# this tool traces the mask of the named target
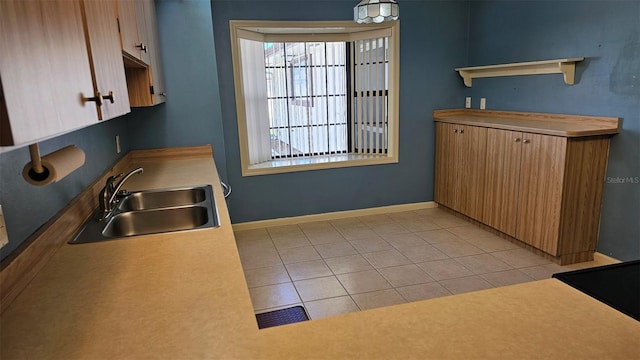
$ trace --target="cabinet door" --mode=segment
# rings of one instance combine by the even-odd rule
[[[567,139],[553,136],[524,133],[522,144],[522,159],[521,163],[519,201],[517,219],[516,238],[552,255],[557,255],[562,193],[564,180]]]
[[[136,14],[136,20],[138,32],[138,38],[140,46],[141,52],[141,59],[145,64],[150,64],[149,33],[147,30],[147,25],[146,12],[145,8],[149,7],[148,3],[152,0],[135,0]]]
[[[436,123],[436,152],[435,201],[472,218],[477,219],[481,218],[484,187],[484,171],[486,140],[486,129],[478,127],[444,123]]]
[[[142,60],[142,54],[140,47],[136,10],[136,2],[133,0],[117,0],[117,10],[121,44],[122,51],[139,60]]]
[[[156,12],[156,6],[154,0],[145,0],[145,7],[146,23],[148,34],[149,50],[151,65],[151,72],[153,76],[154,104],[159,104],[165,102],[167,94],[164,85],[164,77],[162,73],[162,63],[160,59],[160,42],[158,39],[158,24]]]
[[[140,36],[147,50],[146,57],[143,53],[143,59],[151,67],[151,97],[152,105],[156,105],[164,102],[166,95],[164,85],[164,78],[162,75],[162,70],[160,60],[160,51],[158,37],[158,26],[156,18],[156,7],[153,0],[143,0],[137,2],[138,8],[138,20]],[[140,29],[143,25],[145,30]]]
[[[458,170],[456,166],[457,162],[457,145],[458,135],[456,131],[454,134],[455,125],[446,123],[435,122],[436,134],[435,138],[436,142],[435,177],[435,186],[434,197],[436,202],[452,209],[456,209],[457,205],[455,202],[456,190],[459,186]]]
[[[3,134],[1,145],[17,145],[60,134],[98,122],[97,113],[93,104],[85,104],[81,97],[93,97],[93,87],[89,61],[83,28],[81,9],[78,1],[65,0],[35,1],[25,1],[1,0],[0,6],[0,72],[7,115],[0,128],[11,135]]]
[[[107,120],[130,112],[129,100],[118,31],[116,10],[111,0],[84,0],[82,4],[86,21],[85,28],[88,37],[89,53],[93,66],[94,92],[99,92],[104,96],[108,96],[111,91],[114,103],[106,99],[98,109],[98,115],[100,119]]]
[[[483,211],[482,222],[511,236],[516,237],[516,226],[520,167],[523,133],[496,129],[487,129],[486,164]]]
[[[478,220],[482,218],[484,194],[486,150],[487,128],[472,126],[457,126],[457,133],[456,166],[458,182],[455,199],[458,211],[474,219]]]

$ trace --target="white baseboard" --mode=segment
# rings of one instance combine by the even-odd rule
[[[333,220],[344,218],[364,216],[406,211],[410,211],[437,207],[437,203],[432,202],[426,202],[386,206],[371,208],[351,210],[291,217],[263,220],[232,224],[234,231],[248,230],[276,226],[287,225],[311,222]]]
[[[612,263],[610,264],[616,263],[620,263],[621,261],[617,259],[603,254],[598,252],[595,252],[594,255],[594,261],[598,261],[604,263]]]

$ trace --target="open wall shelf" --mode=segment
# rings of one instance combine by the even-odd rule
[[[464,84],[468,87],[472,87],[472,79],[477,78],[489,77],[512,76],[543,74],[552,74],[561,73],[564,77],[564,82],[568,85],[573,85],[575,76],[575,63],[584,60],[583,56],[576,58],[571,58],[550,60],[526,62],[503,64],[461,68],[456,68],[460,75],[464,79]]]

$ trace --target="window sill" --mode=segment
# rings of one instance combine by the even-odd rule
[[[337,154],[333,155],[313,156],[289,159],[279,159],[253,165],[243,169],[243,176],[252,176],[273,174],[326,169],[384,164],[397,163],[398,159],[397,156],[365,154]]]

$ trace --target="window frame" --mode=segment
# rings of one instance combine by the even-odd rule
[[[240,154],[242,176],[250,176],[346,167],[396,163],[400,160],[398,154],[399,122],[399,78],[400,46],[399,21],[376,24],[357,24],[351,21],[274,21],[230,20],[231,45]],[[351,153],[334,155],[325,155],[278,159],[251,165],[249,159],[249,144],[242,69],[240,54],[240,39],[245,39],[262,42],[305,41],[344,41],[348,42],[365,37],[373,37],[377,33],[389,34],[389,61],[388,134],[388,146],[386,154]],[[347,110],[351,108],[351,101],[349,101]]]

